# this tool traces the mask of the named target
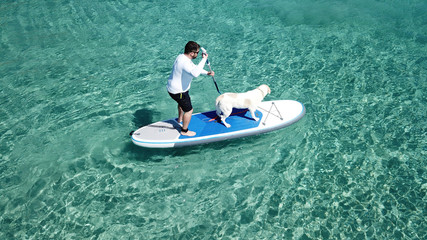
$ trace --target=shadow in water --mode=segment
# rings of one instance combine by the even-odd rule
[[[159,115],[159,112],[149,109],[139,109],[141,110],[137,110],[134,114],[134,117],[133,122],[135,126],[136,127],[138,128],[149,124],[152,123],[153,123],[153,116],[158,115]]]

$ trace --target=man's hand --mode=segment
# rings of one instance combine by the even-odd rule
[[[207,75],[212,76],[216,75],[215,74],[214,71],[209,71],[207,74]]]
[[[206,58],[207,59],[208,58],[208,54],[206,53],[202,53],[202,58],[205,59]]]

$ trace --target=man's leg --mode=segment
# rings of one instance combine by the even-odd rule
[[[178,123],[184,122],[183,121],[184,111],[182,109],[178,104]]]
[[[189,123],[190,123],[193,111],[193,109],[192,109],[189,111],[184,113],[183,116],[183,124],[181,134],[187,136],[195,136],[196,134],[195,132],[188,130]]]
[[[188,130],[189,123],[190,123],[193,111],[193,110],[190,97],[187,90],[187,92],[178,94],[173,94],[169,93],[172,98],[178,103],[178,123],[183,122],[181,132],[182,135],[191,136],[195,136],[196,134],[195,132],[191,131]],[[187,112],[184,112],[184,109],[191,109]]]

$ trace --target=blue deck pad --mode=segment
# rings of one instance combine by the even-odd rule
[[[189,125],[189,130],[196,132],[196,136],[190,137],[181,135],[179,138],[182,139],[198,137],[207,136],[225,133],[243,130],[258,127],[262,118],[262,113],[257,110],[254,114],[261,120],[256,121],[252,118],[250,112],[246,109],[233,109],[232,113],[226,120],[232,127],[228,128],[220,121],[220,117],[217,116],[216,111],[204,112],[205,113],[194,114]]]

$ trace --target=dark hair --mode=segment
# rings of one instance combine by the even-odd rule
[[[197,52],[200,47],[200,45],[193,41],[190,41],[186,44],[184,52],[186,54],[193,52]]]

